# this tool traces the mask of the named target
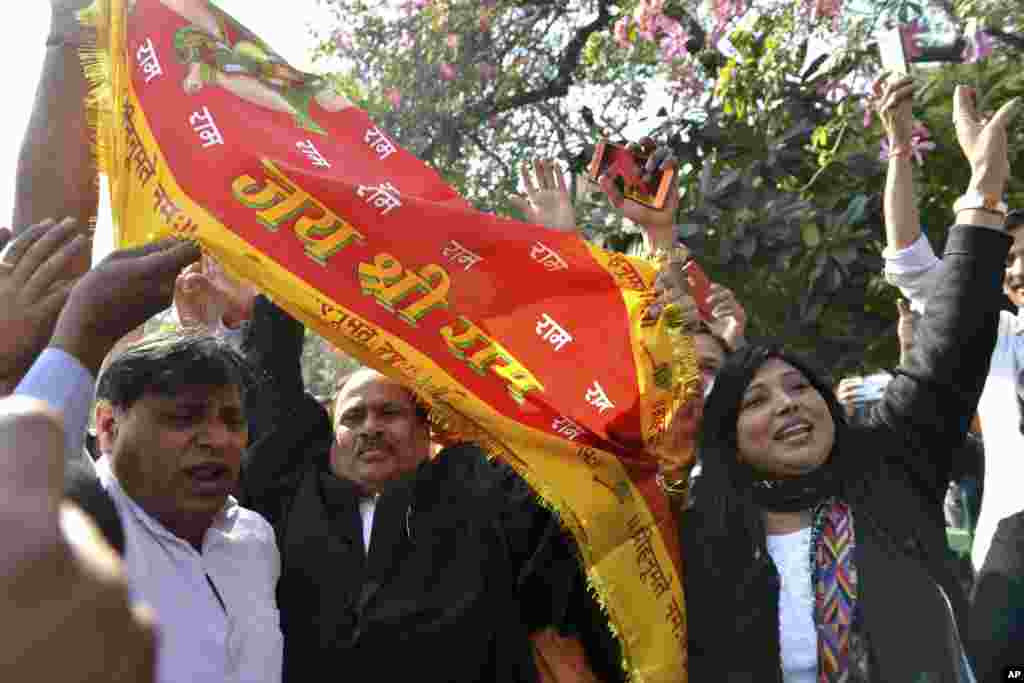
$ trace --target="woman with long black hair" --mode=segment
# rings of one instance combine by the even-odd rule
[[[958,87],[954,109],[957,136],[973,171],[947,244],[941,275],[917,334],[915,347],[864,424],[850,426],[829,385],[798,358],[776,346],[755,345],[733,354],[721,370],[705,407],[699,442],[703,474],[696,487],[696,505],[683,516],[691,681],[878,682],[973,682],[960,640],[967,604],[946,557],[943,506],[954,448],[963,442],[984,381],[1000,309],[1002,271],[1010,241],[989,198],[1001,198],[1008,176],[1006,125],[1016,106],[1009,102],[988,124],[978,120],[969,91]]]

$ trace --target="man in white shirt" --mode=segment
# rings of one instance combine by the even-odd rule
[[[1016,652],[1024,638],[1024,497],[1021,493],[1024,475],[1024,428],[1020,396],[1024,361],[1024,212],[1009,212],[1002,198],[969,191],[953,208],[973,208],[1005,216],[1005,229],[1014,238],[1004,270],[1004,292],[1018,312],[1001,311],[997,339],[978,410],[985,451],[983,496],[972,549],[972,563],[978,576],[974,591],[969,639],[979,681],[998,670],[1003,653]],[[913,83],[907,80],[889,86],[879,100],[880,115],[889,137],[890,153],[884,201],[887,245],[884,251],[886,280],[899,288],[915,310],[923,312],[940,263],[920,226],[920,218],[913,190],[913,179],[908,150],[913,125],[911,111]]]
[[[103,456],[97,464],[99,479],[117,507],[126,538],[125,566],[132,598],[153,607],[158,631],[157,680],[166,683],[278,682],[281,678],[283,643],[274,593],[281,566],[272,528],[259,514],[239,507],[230,494],[236,484],[248,433],[243,409],[244,361],[229,345],[210,337],[178,334],[142,343],[118,354],[102,374],[97,420]],[[148,247],[135,257],[118,253],[90,272],[76,286],[58,320],[51,342],[19,385],[15,393],[42,399],[64,414],[68,454],[81,452],[94,380],[103,357],[116,340],[168,304],[176,274],[198,255],[193,246]]]

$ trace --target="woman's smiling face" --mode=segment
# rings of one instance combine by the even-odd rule
[[[826,400],[799,370],[783,360],[770,357],[758,370],[742,396],[737,423],[738,458],[771,480],[797,477],[813,471],[827,460],[835,440],[835,424]]]

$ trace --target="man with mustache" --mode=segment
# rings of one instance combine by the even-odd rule
[[[489,462],[475,445],[462,444],[444,449],[432,459],[427,412],[408,389],[370,369],[359,369],[342,379],[334,407],[333,426],[319,402],[304,390],[299,362],[304,335],[303,326],[262,296],[257,296],[242,347],[252,364],[266,373],[265,383],[252,390],[251,423],[257,435],[245,456],[241,500],[273,523],[283,558],[278,594],[285,640],[285,681],[307,681],[336,662],[354,671],[371,670],[382,680],[405,680],[411,672],[421,682],[529,681],[552,680],[547,658],[554,652],[554,666],[578,666],[570,681],[621,680],[621,659],[605,620],[589,596],[571,543],[522,480],[503,464]],[[531,635],[541,646],[536,660]]]
[[[954,205],[954,210],[973,208],[1002,216],[1007,233],[1013,238],[1003,277],[1004,292],[1017,313],[1004,310],[978,410],[985,451],[982,501],[972,549],[972,562],[976,575],[967,642],[979,681],[994,680],[1024,647],[1024,499],[1020,488],[1024,481],[1024,437],[1019,373],[1024,366],[1024,211],[1009,211],[1006,203],[983,187],[973,188]],[[914,82],[906,79],[885,85],[875,83],[876,103],[890,143],[885,203],[887,246],[884,252],[886,280],[899,288],[915,310],[925,310],[939,262],[922,230],[913,187],[913,177],[909,154],[913,125],[911,112]],[[975,112],[972,92],[960,103],[963,111]]]

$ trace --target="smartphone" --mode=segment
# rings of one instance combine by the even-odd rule
[[[889,373],[877,373],[863,378],[863,382],[859,392],[858,401],[865,403],[873,403],[881,400],[884,395],[885,390],[892,377]]]
[[[879,32],[877,42],[883,70],[892,75],[905,76],[910,74],[910,67],[905,51],[903,37],[898,27]]]
[[[675,168],[657,172],[649,183],[643,179],[645,165],[649,157],[637,154],[623,146],[614,144],[605,139],[600,141],[596,148],[588,170],[590,179],[595,182],[603,175],[610,173],[617,183],[621,177],[623,195],[627,199],[648,207],[656,209],[663,209],[676,172]]]
[[[712,318],[711,306],[708,302],[711,283],[697,261],[691,258],[684,266],[683,270],[686,275],[690,289],[690,293],[696,304],[701,318],[709,322]]]

